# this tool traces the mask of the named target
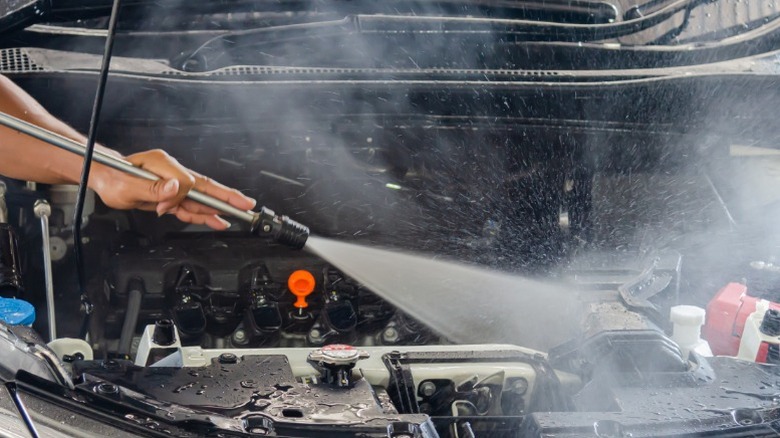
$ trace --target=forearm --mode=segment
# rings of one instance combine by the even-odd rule
[[[151,181],[135,177],[100,164],[93,163],[88,184],[108,207],[122,209],[135,208],[155,212],[159,215],[170,213],[185,222],[206,225],[217,230],[227,229],[231,225],[218,216],[218,211],[184,198],[192,188],[215,197],[240,209],[247,210],[254,208],[256,202],[238,191],[222,185],[187,169],[163,151],[158,149],[135,154],[125,157],[129,162],[160,176],[159,180]],[[17,179],[53,184],[76,184],[80,179],[84,158],[8,128],[0,127],[0,174]],[[4,76],[0,75],[0,111],[82,143],[86,142],[85,137],[50,114],[28,94]],[[115,151],[96,145],[96,149],[117,155]]]
[[[83,158],[8,128],[0,127],[0,174],[13,178],[52,184],[76,184],[80,178]],[[5,77],[0,76],[0,111],[21,119],[82,143],[86,143],[86,138],[81,134],[49,113],[29,95]],[[104,172],[104,166],[94,163],[91,178]]]

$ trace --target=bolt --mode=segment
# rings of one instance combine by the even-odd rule
[[[310,333],[310,337],[313,339],[317,339],[321,338],[321,333],[319,330],[315,328],[316,329],[311,329]]]
[[[35,215],[39,218],[43,216],[49,217],[51,214],[51,208],[49,204],[46,200],[40,199],[34,203],[34,208],[33,210]]]
[[[266,223],[263,227],[263,231],[267,233],[271,231],[271,226],[267,224]]]
[[[240,329],[234,332],[233,337],[233,341],[238,344],[242,344],[246,342],[247,340],[246,332],[244,330]]]
[[[387,327],[383,332],[382,336],[384,341],[390,343],[394,343],[398,341],[399,337],[398,331],[396,329],[392,327]]]
[[[100,394],[106,395],[110,395],[119,393],[119,389],[116,385],[109,383],[101,383],[96,386],[96,391]]]
[[[219,356],[218,361],[223,364],[233,364],[237,363],[238,359],[238,357],[233,353],[225,352],[227,353],[223,353]]]
[[[525,394],[527,391],[529,386],[528,381],[524,378],[521,377],[512,382],[512,389],[516,394],[521,395]]]
[[[419,390],[422,395],[426,397],[430,397],[435,394],[437,388],[436,384],[430,381],[426,381],[422,383],[421,384]]]

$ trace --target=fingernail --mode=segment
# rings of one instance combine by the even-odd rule
[[[174,179],[172,179],[165,183],[163,187],[163,192],[167,194],[170,193],[174,193],[178,191],[178,180]]]
[[[230,228],[232,224],[226,220],[221,217],[217,216],[216,215],[217,220],[221,222],[221,223],[225,225],[225,229],[229,229]]]
[[[250,198],[251,204],[250,210],[251,209],[255,209],[253,208],[257,205],[257,201],[254,199]]]

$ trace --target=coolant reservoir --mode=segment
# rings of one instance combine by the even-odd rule
[[[704,309],[696,306],[684,305],[679,305],[671,308],[670,315],[670,319],[674,325],[673,330],[672,338],[678,345],[683,353],[683,357],[687,358],[690,352],[693,351],[702,356],[709,357],[713,356],[712,352],[708,343],[700,337],[701,326],[704,324],[706,313]]]
[[[9,325],[31,326],[35,320],[35,308],[27,301],[11,298],[0,298],[0,320]]]

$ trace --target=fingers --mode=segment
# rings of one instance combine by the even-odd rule
[[[202,214],[193,212],[181,207],[176,207],[171,210],[171,214],[174,214],[180,221],[189,223],[209,226],[211,228],[219,231],[227,229],[232,225],[229,222],[214,214]]]
[[[256,204],[255,200],[244,195],[236,189],[230,188],[207,177],[194,173],[195,179],[194,188],[199,191],[226,202],[237,208],[244,210],[250,210],[254,208]]]
[[[152,208],[147,208],[148,211],[157,211],[159,216],[161,211],[164,213],[174,213],[173,208],[181,207],[192,213],[207,215],[219,215],[221,212],[215,209],[196,202],[189,199],[185,199],[177,206],[168,201],[164,203],[154,204],[153,203]],[[139,206],[138,209],[146,209]]]

